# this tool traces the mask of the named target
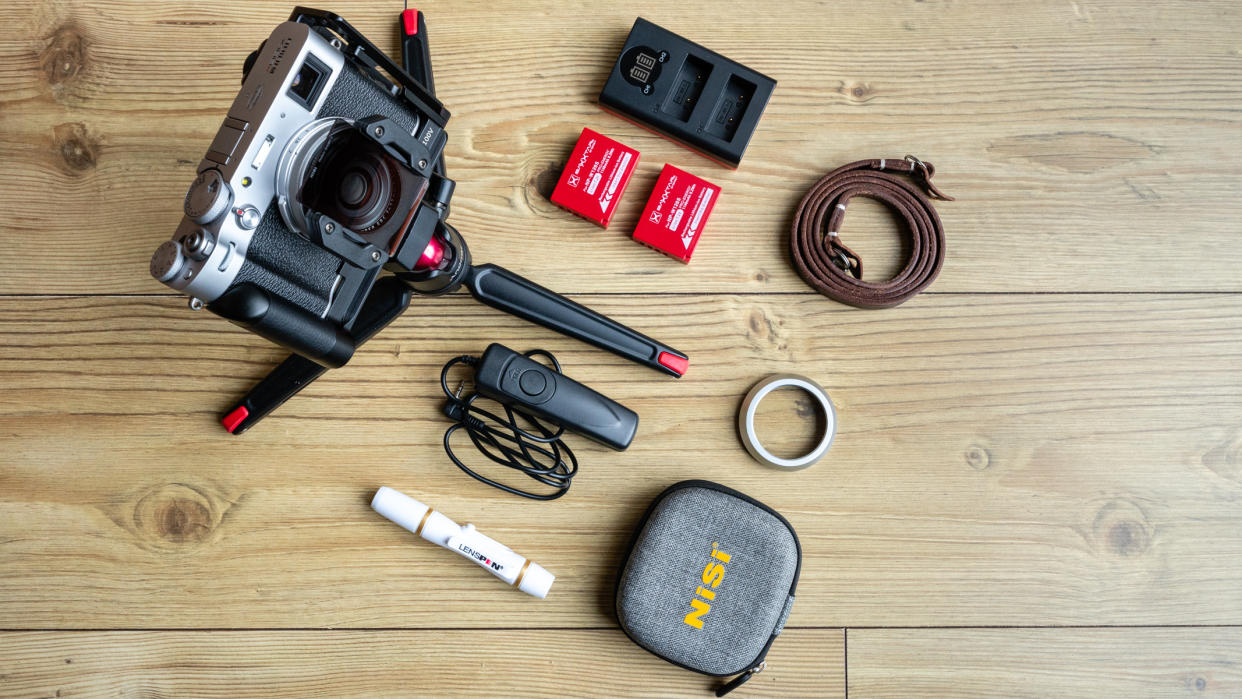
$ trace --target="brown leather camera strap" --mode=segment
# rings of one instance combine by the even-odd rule
[[[878,159],[858,161],[832,171],[817,182],[799,204],[793,221],[791,243],[792,257],[800,275],[821,293],[840,302],[860,308],[883,308],[895,306],[916,295],[936,278],[944,262],[945,242],[942,224],[928,196],[951,201],[930,183],[936,168],[912,156],[901,159]],[[854,196],[865,196],[886,204],[905,220],[911,247],[911,257],[897,275],[886,281],[877,283],[862,281],[862,260],[840,241],[840,230],[848,203]]]

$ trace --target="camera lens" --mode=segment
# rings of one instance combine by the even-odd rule
[[[328,118],[310,122],[291,138],[277,168],[277,201],[283,217],[290,228],[304,234],[307,229],[307,212],[314,211],[331,218],[372,244],[393,253],[402,241],[427,188],[427,179],[419,175],[361,132],[352,121],[336,118]]]
[[[357,206],[364,201],[369,190],[368,183],[364,176],[356,172],[351,172],[341,179],[340,195],[342,202],[349,206]]]
[[[342,133],[326,147],[323,155],[303,190],[301,198],[304,205],[328,215],[355,232],[366,235],[383,227],[397,214],[403,193],[400,172],[401,166],[386,152],[356,131]],[[408,211],[401,211],[402,217]]]

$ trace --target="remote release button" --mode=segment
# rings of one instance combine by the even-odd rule
[[[519,379],[519,385],[523,392],[530,396],[537,396],[543,392],[547,385],[547,380],[539,370],[533,369],[529,369],[522,373]]]

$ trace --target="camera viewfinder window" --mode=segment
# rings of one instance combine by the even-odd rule
[[[295,76],[288,91],[289,96],[308,110],[312,110],[318,96],[331,73],[330,69],[321,61],[311,54],[307,54],[303,64]]]

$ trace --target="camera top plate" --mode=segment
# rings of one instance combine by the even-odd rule
[[[208,302],[220,296],[234,281],[247,255],[255,227],[275,201],[276,167],[284,145],[306,121],[314,119],[343,71],[346,57],[306,23],[286,22],[277,26],[268,38],[199,167],[199,175],[186,197],[186,213],[171,240],[182,241],[196,235],[211,242],[198,255],[175,258],[166,266],[152,272],[168,286]],[[290,88],[309,56],[313,55],[322,67],[322,81],[309,104],[290,95]],[[200,216],[194,215],[205,208],[210,213]]]

